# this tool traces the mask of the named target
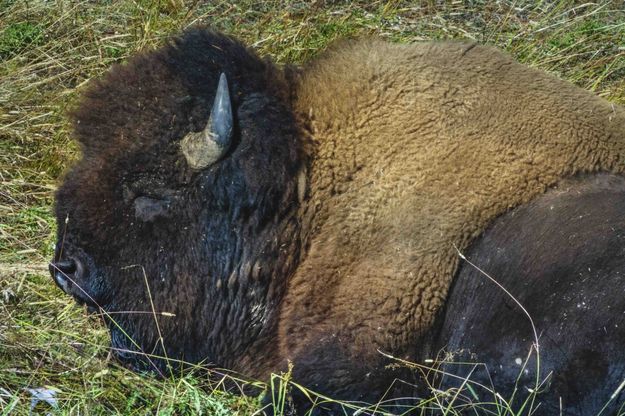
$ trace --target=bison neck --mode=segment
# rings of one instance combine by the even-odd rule
[[[267,226],[263,232],[250,238],[259,244],[251,249],[242,249],[240,258],[233,266],[230,274],[226,279],[217,281],[219,301],[221,308],[217,315],[217,321],[212,333],[210,341],[216,348],[215,355],[223,357],[220,361],[226,368],[233,369],[249,376],[265,377],[264,366],[269,371],[276,370],[278,363],[271,359],[280,360],[273,352],[278,318],[279,308],[285,292],[288,277],[292,274],[299,261],[302,247],[299,238],[301,231],[300,224],[295,215],[290,216]],[[258,357],[264,357],[263,367],[259,365]],[[246,241],[240,241],[241,245],[245,245]]]
[[[309,252],[290,281],[280,319],[281,348],[291,359],[306,354],[306,348],[322,339],[342,345],[340,350],[358,360],[366,354],[377,356],[379,350],[408,355],[431,324],[446,295],[459,261],[456,249],[463,250],[494,219],[511,208],[531,200],[562,178],[581,172],[608,171],[623,173],[625,167],[625,111],[576,87],[514,62],[510,57],[487,47],[457,43],[426,43],[415,45],[392,45],[367,40],[324,54],[300,73],[294,106],[310,128],[315,150],[310,175],[310,207],[314,207]]]

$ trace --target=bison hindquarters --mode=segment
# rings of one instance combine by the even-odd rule
[[[537,414],[597,415],[618,389],[625,376],[625,288],[622,281],[625,270],[625,178],[609,175],[595,175],[565,181],[530,204],[514,210],[497,219],[467,253],[467,257],[509,291],[527,310],[534,322],[538,336],[540,359],[540,392],[533,407],[540,403]],[[536,353],[526,362],[534,337],[529,319],[513,300],[484,275],[467,263],[463,263],[449,297],[437,348],[447,351],[448,362],[485,363],[476,368],[470,379],[497,392],[506,400],[512,399],[511,407],[518,410],[530,391],[536,390]],[[472,365],[444,364],[445,371],[463,377],[472,370]],[[482,403],[497,401],[493,392],[471,382]],[[440,381],[443,389],[460,386],[463,380],[447,375]],[[614,411],[624,400],[618,396],[612,400],[609,410]]]

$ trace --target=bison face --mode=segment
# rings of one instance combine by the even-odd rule
[[[228,37],[196,29],[163,49],[136,57],[126,65],[114,68],[103,80],[96,83],[86,93],[75,115],[75,134],[82,147],[82,158],[68,173],[56,195],[57,249],[50,267],[56,285],[79,301],[100,312],[110,329],[113,348],[119,357],[138,367],[163,367],[162,357],[194,362],[205,362],[234,367],[227,357],[235,357],[248,349],[261,332],[268,331],[285,282],[271,277],[284,275],[294,262],[284,254],[284,239],[293,240],[293,226],[289,219],[298,207],[297,177],[305,163],[296,123],[279,90],[283,87],[278,71]]]

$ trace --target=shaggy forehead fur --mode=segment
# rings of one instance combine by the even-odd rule
[[[234,108],[241,103],[241,97],[256,93],[283,98],[287,91],[281,73],[269,62],[265,62],[238,42],[228,36],[204,30],[192,30],[161,49],[133,57],[127,64],[114,66],[103,79],[93,83],[83,95],[80,105],[73,113],[75,136],[82,145],[86,155],[99,155],[103,159],[110,158],[111,151],[121,154],[125,151],[154,144],[147,141],[167,143],[179,139],[178,134],[191,130],[197,131],[203,128],[211,108],[220,73],[226,73]]]

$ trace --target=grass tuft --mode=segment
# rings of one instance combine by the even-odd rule
[[[9,25],[3,32],[0,38],[0,58],[5,59],[15,56],[23,52],[26,48],[35,46],[43,40],[43,31],[37,24],[29,22],[21,22]]]

